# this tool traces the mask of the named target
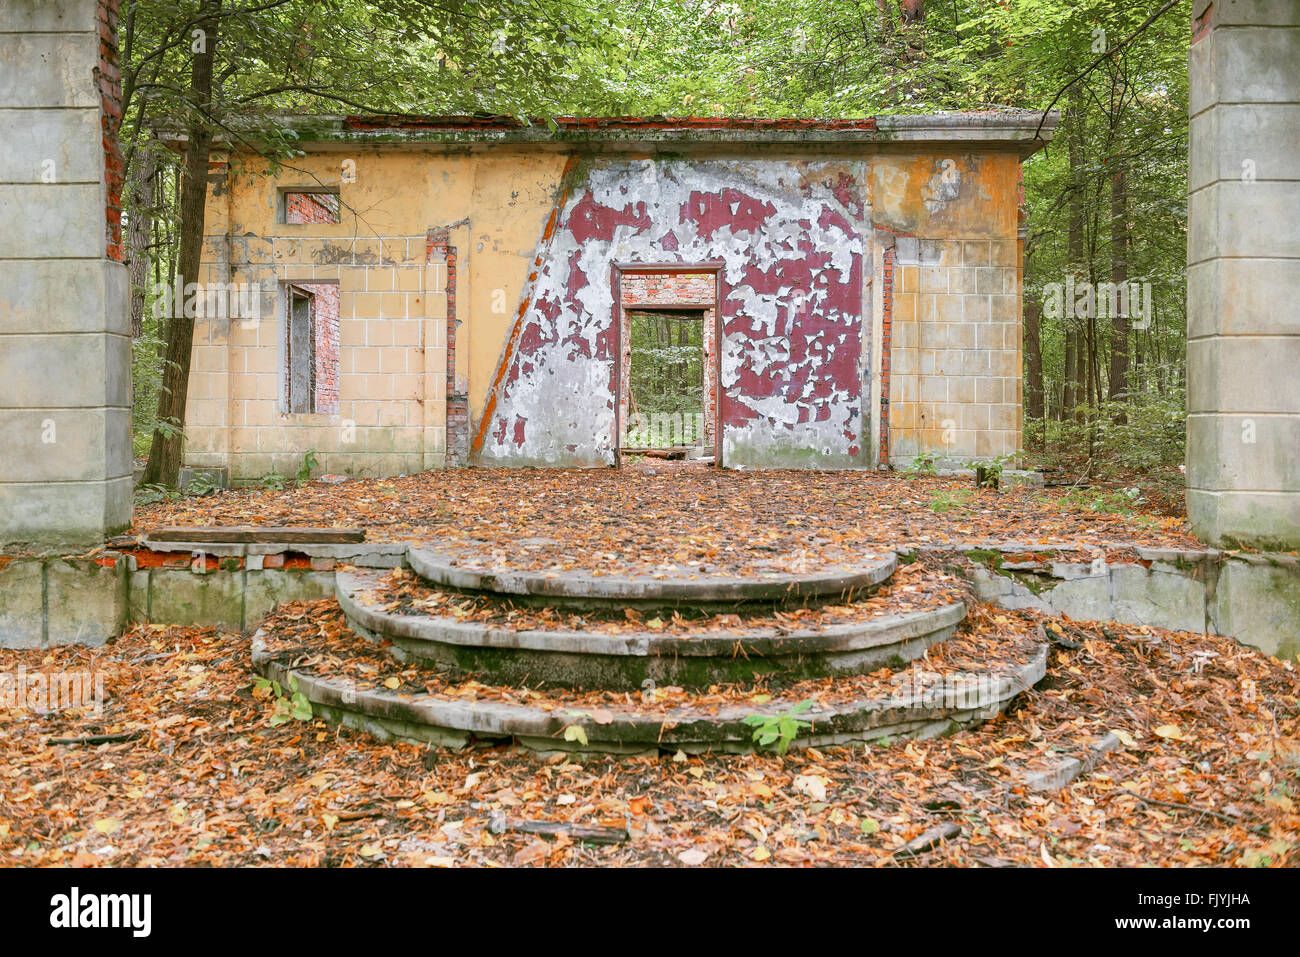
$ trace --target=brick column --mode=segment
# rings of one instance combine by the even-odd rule
[[[1190,172],[1189,195],[1187,503],[1189,517],[1198,535],[1215,544],[1243,544],[1290,549],[1300,544],[1300,265],[1300,4],[1278,0],[1196,0],[1193,6],[1193,38],[1190,55]]]
[[[0,214],[0,423],[0,542],[78,543],[96,541],[128,525],[131,517],[130,394],[130,349],[127,270],[122,263],[120,195],[123,170],[115,140],[121,112],[116,46],[117,0],[7,0],[0,18]]]
[[[468,395],[457,388],[456,373],[456,356],[457,332],[460,322],[457,316],[456,296],[458,259],[456,246],[450,244],[450,228],[430,229],[428,241],[428,262],[444,264],[442,293],[445,301],[445,371],[444,386],[445,400],[444,463],[448,468],[467,465],[470,438],[469,427]]]

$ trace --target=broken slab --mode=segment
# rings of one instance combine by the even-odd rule
[[[293,526],[162,526],[148,531],[147,540],[153,542],[178,542],[204,544],[259,543],[284,544],[343,544],[364,542],[366,533],[363,528],[301,527]]]
[[[1120,746],[1120,739],[1112,732],[1107,732],[1077,755],[1062,756],[1054,760],[1048,759],[1016,772],[1016,776],[1028,788],[1039,791],[1058,790],[1069,785],[1081,775],[1092,771],[1105,756]]]

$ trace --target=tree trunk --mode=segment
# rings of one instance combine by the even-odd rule
[[[883,71],[889,80],[884,89],[885,103],[896,104],[903,100],[902,84],[907,82],[907,72],[911,63],[920,60],[923,55],[923,37],[925,10],[924,0],[877,0],[877,7],[881,29],[881,52]]]
[[[1128,192],[1126,170],[1122,164],[1116,166],[1111,181],[1111,219],[1112,259],[1111,279],[1117,288],[1122,288],[1128,283],[1128,248],[1129,242],[1127,218]],[[1111,314],[1111,347],[1108,390],[1110,400],[1114,402],[1127,401],[1128,395],[1130,315],[1134,304],[1128,300],[1129,310],[1113,310],[1115,314],[1124,311],[1125,315]],[[1124,421],[1123,412],[1117,412],[1115,421]]]
[[[1025,330],[1024,335],[1024,351],[1027,381],[1026,396],[1026,414],[1029,418],[1040,419],[1044,417],[1044,395],[1043,368],[1040,337],[1041,329],[1041,303],[1036,292],[1026,287],[1024,309]]]
[[[198,281],[203,241],[207,178],[212,136],[210,122],[204,111],[211,108],[212,78],[219,20],[212,15],[219,11],[221,0],[205,0],[206,19],[198,23],[206,33],[202,49],[195,53],[191,69],[190,93],[192,102],[180,199],[180,229],[177,272],[180,286]],[[166,350],[158,407],[159,426],[155,429],[143,480],[145,484],[175,485],[181,462],[184,424],[194,331],[193,318],[184,316],[184,303],[173,302],[166,324]]]
[[[684,395],[688,394],[689,388],[689,361],[685,357],[685,348],[688,344],[687,327],[687,320],[676,319],[678,347],[681,351],[681,356],[677,369],[679,389],[679,394]]]
[[[1084,256],[1084,189],[1082,168],[1083,164],[1083,107],[1077,92],[1071,94],[1069,107],[1070,129],[1068,139],[1068,158],[1070,170],[1067,187],[1071,190],[1068,205],[1068,270],[1077,280],[1084,275],[1082,267]],[[1086,358],[1079,317],[1070,317],[1073,307],[1066,303],[1066,315],[1065,411],[1078,417],[1076,412],[1083,398],[1086,371],[1083,367]]]
[[[151,152],[146,148],[140,152],[130,171],[132,205],[126,232],[126,246],[129,259],[129,274],[131,286],[130,309],[131,334],[133,338],[139,338],[143,331],[143,319],[149,275],[150,245],[153,233],[153,211],[156,204],[156,161]]]

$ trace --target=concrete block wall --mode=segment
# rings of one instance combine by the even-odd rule
[[[906,467],[919,454],[932,453],[951,464],[1012,454],[1020,450],[1022,429],[1022,329],[1018,246],[1015,240],[922,239],[900,236],[895,241],[890,283],[887,454],[891,465]]]
[[[1212,543],[1288,549],[1300,546],[1300,345],[1300,145],[1300,4],[1278,0],[1195,0],[1190,58],[1190,154],[1188,268],[1188,344],[1187,509],[1196,534]]]
[[[117,0],[7,0],[0,18],[0,221],[0,434],[0,542],[95,542],[129,524],[131,511],[131,469],[129,431],[130,361],[126,268],[121,264],[120,215],[121,158],[114,140],[121,113],[115,42]]]
[[[215,234],[208,239],[214,255],[205,262],[209,281],[256,282],[262,291],[261,318],[257,322],[203,321],[197,322],[187,423],[186,465],[229,467],[232,482],[251,482],[274,470],[289,476],[298,469],[306,449],[315,449],[322,471],[355,476],[374,476],[413,472],[443,464],[446,429],[446,263],[426,261],[426,235],[385,236],[340,240],[305,236],[231,239],[228,269],[218,255],[227,237]],[[337,412],[285,413],[283,372],[284,283],[337,283],[339,310]],[[288,227],[308,231],[311,225]]]

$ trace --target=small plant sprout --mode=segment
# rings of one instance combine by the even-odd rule
[[[801,730],[812,728],[812,723],[795,717],[810,710],[814,702],[809,698],[797,704],[783,714],[772,715],[752,714],[745,717],[743,723],[754,728],[753,740],[759,748],[775,745],[777,753],[783,755]]]
[[[260,677],[254,681],[254,697],[270,697],[273,701],[273,707],[269,722],[270,726],[278,726],[291,720],[302,721],[310,721],[313,716],[312,705],[305,695],[299,690],[296,676],[289,675],[289,694],[285,693],[284,687],[277,681]]]
[[[929,452],[919,454],[913,458],[911,465],[905,470],[905,474],[910,477],[928,476],[933,477],[938,475],[937,465],[939,458],[937,454]]]
[[[319,465],[319,463],[315,449],[309,449],[305,454],[302,463],[297,471],[295,478],[297,486],[301,487],[311,480],[312,473]]]

